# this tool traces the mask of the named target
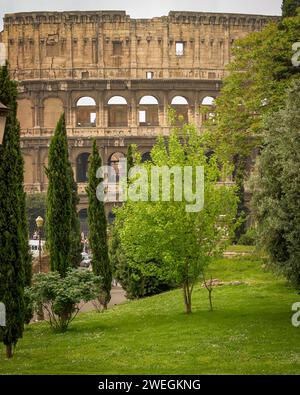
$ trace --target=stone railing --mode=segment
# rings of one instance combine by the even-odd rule
[[[116,128],[86,127],[87,128],[79,127],[75,128],[67,127],[67,135],[70,137],[128,137],[132,136],[141,137],[155,137],[161,134],[165,136],[169,134],[169,127],[149,126],[143,126],[141,127],[120,127]],[[21,129],[21,137],[25,138],[36,137],[49,137],[53,136],[54,132],[54,128],[32,128],[28,129]]]
[[[89,67],[87,68],[70,69],[66,68],[36,69],[12,69],[11,74],[12,78],[19,81],[28,80],[60,80],[64,79],[81,80],[87,80],[100,79],[109,80],[114,79],[147,80],[146,74],[150,69],[153,73],[153,77],[150,81],[154,80],[173,79],[190,79],[213,80],[220,81],[226,76],[226,71],[222,69],[184,68],[136,68],[132,69],[128,68],[107,68]]]

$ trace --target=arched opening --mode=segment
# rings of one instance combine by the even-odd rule
[[[17,117],[20,123],[21,130],[22,129],[28,129],[33,128],[33,115],[32,104],[31,100],[27,99],[20,99],[22,100],[18,100]]]
[[[78,214],[79,216],[80,226],[80,230],[82,234],[83,232],[85,236],[88,235],[88,210],[86,209],[81,209]]]
[[[155,97],[151,96],[145,96],[140,99],[139,106],[139,125],[142,126],[158,126],[159,124],[158,107],[158,101]]]
[[[82,97],[77,101],[76,106],[76,125],[82,127],[96,127],[96,121],[97,117],[96,112],[96,103],[94,99],[90,97]]]
[[[90,154],[91,153],[82,153],[77,157],[76,162],[76,176],[77,182],[83,183],[88,181],[88,162]]]
[[[143,163],[147,162],[152,161],[151,156],[151,152],[145,152],[144,154],[143,152],[141,159],[142,163]]]
[[[44,127],[47,128],[55,128],[59,119],[61,115],[64,111],[64,108],[62,100],[58,98],[49,98],[44,100]]]
[[[176,96],[172,99],[171,104],[172,108],[176,111],[176,126],[179,126],[185,123],[188,123],[188,110],[189,106],[188,102],[186,98],[182,96]]]
[[[215,115],[213,111],[213,109],[215,102],[215,98],[214,98],[210,96],[205,96],[207,97],[203,98],[201,105],[203,106],[203,116],[202,118],[203,122],[204,122],[210,119],[213,119]]]
[[[125,98],[121,96],[114,96],[108,100],[108,126],[111,127],[127,127],[128,125],[128,107],[127,102]]]
[[[215,99],[212,97],[208,96],[204,98],[203,97],[202,104],[202,105],[213,106],[214,104]]]
[[[125,155],[123,153],[119,152],[114,152],[110,157],[108,161],[108,165],[114,170],[114,173],[109,172],[108,176],[110,182],[114,182],[114,181],[118,182],[120,178],[121,168],[121,166],[120,161],[125,158]],[[115,174],[115,178],[114,176]]]

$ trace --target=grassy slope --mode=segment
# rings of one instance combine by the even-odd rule
[[[258,260],[236,259],[222,259],[212,266],[212,277],[224,280],[245,280],[249,285],[219,287],[214,292],[215,312],[208,312],[207,290],[198,287],[194,294],[194,313],[190,316],[183,315],[183,302],[180,290],[175,291],[116,307],[104,314],[90,313],[83,313],[72,323],[69,331],[64,334],[53,334],[45,323],[34,324],[27,327],[23,339],[18,344],[14,359],[9,361],[4,358],[4,347],[0,345],[0,373],[63,374],[87,373],[94,374],[136,374],[140,373],[157,374],[290,374],[300,374],[300,329],[291,326],[291,305],[300,299],[295,291],[287,287],[283,279],[277,279],[270,273],[264,273]]]

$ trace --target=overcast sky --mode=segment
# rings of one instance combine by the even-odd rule
[[[274,15],[281,15],[281,6],[282,0],[145,0],[50,0],[0,0],[0,32],[2,29],[2,19],[4,14],[12,12],[39,11],[90,10],[125,10],[132,18],[147,18],[157,16],[167,15],[170,10],[189,11],[222,12],[242,13]]]

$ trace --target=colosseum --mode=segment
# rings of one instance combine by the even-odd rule
[[[88,159],[91,149],[92,139],[96,137],[103,163],[116,165],[125,154],[129,144],[136,143],[145,160],[158,134],[169,135],[168,109],[171,105],[185,120],[193,123],[201,129],[204,115],[199,112],[200,105],[210,106],[220,90],[222,79],[226,73],[225,68],[231,59],[231,50],[236,40],[251,32],[260,30],[275,17],[256,15],[226,14],[172,11],[166,16],[149,19],[133,19],[123,11],[76,11],[72,12],[38,12],[6,14],[4,18],[4,29],[0,34],[0,41],[5,46],[12,77],[19,82],[18,116],[21,124],[21,141],[25,164],[25,187],[28,194],[47,191],[47,179],[44,168],[47,164],[49,142],[59,116],[64,110],[66,118],[70,157],[80,193],[79,209],[81,221],[85,223],[87,212],[87,198],[85,193]],[[108,204],[107,211],[111,217],[111,206],[118,203]]]

